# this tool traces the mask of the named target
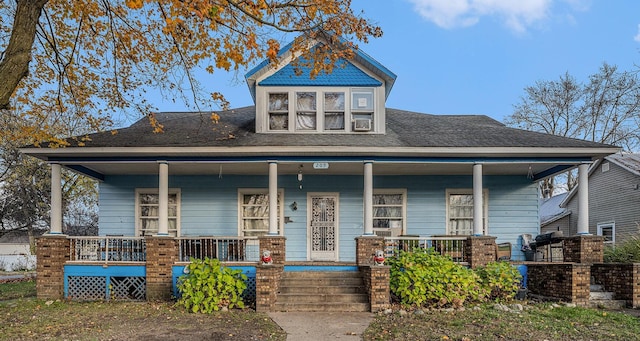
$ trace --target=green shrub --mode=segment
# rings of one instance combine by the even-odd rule
[[[518,291],[522,277],[522,276],[516,267],[507,262],[492,262],[483,267],[477,268],[476,272],[479,276],[481,280],[482,286],[487,294],[487,298],[493,300],[509,300],[514,298]]]
[[[224,307],[233,308],[244,308],[244,303],[241,295],[246,288],[246,282],[247,276],[243,274],[241,270],[234,270],[230,268],[221,266],[219,260],[206,258],[203,260],[191,258],[191,262],[187,267],[188,273],[180,277],[178,281],[178,288],[181,295],[178,301],[178,305],[184,306],[187,310],[194,312],[211,313],[219,310]]]
[[[445,257],[430,250],[417,250],[411,253],[402,251],[396,256],[388,259],[387,263],[390,267],[390,288],[392,293],[397,296],[401,304],[410,306],[460,307],[467,301],[477,301],[483,299],[485,295],[480,285],[478,275],[471,270],[453,262],[450,257]]]
[[[627,240],[626,241],[615,246],[606,245],[604,249],[604,263],[636,263],[640,262],[640,239],[634,237]]]

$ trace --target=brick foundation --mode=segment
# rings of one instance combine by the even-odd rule
[[[146,271],[146,290],[147,300],[170,300],[172,293],[172,266],[178,259],[178,244],[177,240],[171,237],[161,237],[153,236],[151,237],[146,237],[146,250],[147,254]]]
[[[377,312],[385,309],[390,306],[390,266],[375,266],[360,266],[360,272],[362,275],[366,292],[369,296],[370,306],[370,312]]]
[[[279,285],[284,269],[284,265],[256,265],[256,312],[268,312],[272,310],[276,301]]]
[[[356,264],[359,266],[365,266],[374,265],[374,261],[373,258],[375,254],[376,250],[385,250],[385,244],[384,237],[374,236],[361,236],[356,238]]]
[[[589,264],[599,263],[603,263],[604,241],[604,237],[600,236],[584,235],[580,235],[578,236],[568,237],[564,239],[563,253],[564,253],[564,262],[569,262]]]
[[[530,293],[560,300],[574,303],[580,306],[587,306],[589,303],[591,270],[589,264],[565,263],[527,263],[528,275],[527,287]]]
[[[286,258],[286,238],[282,236],[272,236],[266,235],[258,237],[259,243],[260,257],[262,257],[264,250],[270,250],[271,254],[273,265],[284,265]]]
[[[44,235],[36,240],[36,252],[37,262],[36,266],[37,274],[36,281],[37,299],[63,299],[64,295],[64,263],[70,259],[70,242],[66,235]]]
[[[496,261],[496,237],[490,236],[469,236],[465,242],[464,255],[464,260],[468,262],[470,268],[474,268],[484,266],[489,263]]]
[[[619,300],[625,300],[627,304],[634,308],[640,307],[640,264],[630,264],[609,263],[605,264],[593,264],[591,268],[591,274],[594,279],[595,284],[599,284],[603,286],[605,291],[614,292],[614,299]]]

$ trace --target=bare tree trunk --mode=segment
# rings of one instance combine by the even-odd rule
[[[16,13],[14,19],[11,36],[8,44],[6,50],[2,52],[2,59],[0,62],[0,95],[0,110],[4,110],[9,109],[10,98],[20,82],[28,73],[32,49],[35,38],[37,26],[41,12],[48,0],[16,0]]]

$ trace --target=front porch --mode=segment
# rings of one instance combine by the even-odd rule
[[[314,262],[286,261],[286,238],[278,236],[267,236],[255,238],[223,237],[131,237],[115,236],[93,237],[69,237],[61,235],[47,235],[38,239],[37,286],[38,298],[45,299],[100,300],[169,300],[177,295],[176,282],[190,258],[218,258],[227,266],[242,270],[248,278],[245,299],[255,305],[257,311],[270,311],[278,308],[277,303],[284,275],[291,272],[332,272],[357,273],[362,282],[355,291],[367,298],[367,311],[379,311],[390,304],[389,267],[376,265],[373,259],[376,251],[383,250],[386,257],[391,257],[400,250],[409,251],[415,248],[431,248],[467,266],[477,267],[499,259],[501,254],[494,237],[484,236],[390,237],[364,236],[356,238],[357,251],[356,262]],[[591,236],[576,236],[565,239],[565,259],[563,263],[517,263],[529,265],[528,279],[530,292],[538,293],[586,305],[592,264],[602,262],[602,238]],[[634,306],[640,305],[640,286],[618,281],[612,285]],[[603,282],[609,272],[626,271],[599,263],[594,274]],[[273,264],[262,264],[259,256],[266,250],[270,251]]]

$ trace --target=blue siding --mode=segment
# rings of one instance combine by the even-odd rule
[[[293,261],[307,260],[307,207],[306,200],[308,192],[334,192],[339,194],[339,261],[355,261],[355,238],[363,233],[363,181],[361,176],[323,176],[305,175],[301,191],[295,175],[281,175],[279,179],[279,187],[284,189],[284,216],[290,218],[291,222],[285,224],[284,231],[286,237],[287,259]],[[268,176],[240,176],[228,175],[221,178],[217,176],[170,176],[169,187],[181,189],[181,236],[212,235],[238,235],[237,188],[268,188]],[[524,233],[538,234],[538,205],[536,184],[522,176],[484,176],[484,186],[488,189],[489,207],[488,225],[490,234],[498,237],[498,242],[511,242],[514,246],[513,258],[522,258],[520,250],[520,235]],[[446,188],[472,188],[471,176],[374,176],[374,188],[407,188],[407,234],[426,236],[446,233]],[[158,179],[157,175],[144,176],[109,176],[100,185],[100,234],[134,234],[135,188],[157,188]],[[294,212],[289,205],[295,201],[298,209]]]

